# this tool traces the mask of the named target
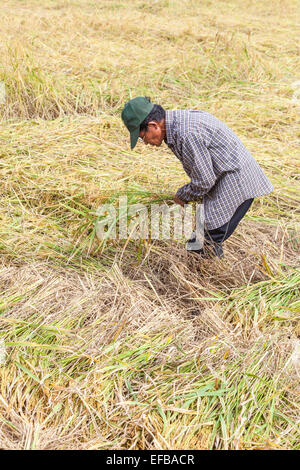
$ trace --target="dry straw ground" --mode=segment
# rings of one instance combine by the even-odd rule
[[[295,0],[235,0],[231,2],[216,0],[123,1],[111,0],[4,0],[1,4],[0,43],[0,80],[5,84],[6,101],[0,105],[1,118],[0,139],[1,215],[0,236],[1,258],[0,283],[1,294],[0,447],[4,449],[295,449],[299,448],[300,339],[299,314],[299,102],[293,83],[300,80],[299,55],[299,3]],[[110,242],[101,247],[94,237],[95,211],[101,202],[122,190],[135,202],[168,199],[187,179],[177,159],[165,148],[154,149],[138,145],[132,153],[129,149],[128,136],[120,120],[120,111],[126,99],[144,94],[168,108],[198,108],[211,112],[234,129],[268,175],[276,189],[271,195],[257,199],[233,236],[225,244],[225,260],[201,261],[195,256],[188,256],[182,243],[172,241]]]

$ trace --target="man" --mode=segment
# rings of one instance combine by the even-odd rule
[[[270,194],[274,188],[258,164],[233,131],[228,128],[225,124],[209,113],[201,110],[164,110],[161,106],[151,103],[148,97],[136,97],[125,104],[122,113],[122,119],[130,133],[131,149],[134,148],[139,137],[145,144],[160,146],[164,141],[181,162],[184,169],[192,181],[177,190],[174,201],[182,206],[189,201],[198,201],[201,197],[204,207],[204,243],[201,249],[193,249],[193,243],[197,240],[194,235],[187,244],[187,248],[200,254],[205,257],[213,255],[219,257],[223,256],[222,244],[233,232],[253,202],[254,197]]]

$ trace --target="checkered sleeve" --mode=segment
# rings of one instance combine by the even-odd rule
[[[191,182],[182,187],[177,191],[176,196],[185,202],[194,201],[207,194],[214,185],[216,181],[216,176],[213,169],[213,166],[210,154],[205,144],[201,138],[194,133],[189,133],[184,136],[182,146],[182,163],[184,167],[191,179]]]

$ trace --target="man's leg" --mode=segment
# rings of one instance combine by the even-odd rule
[[[232,217],[229,222],[228,222],[222,226],[212,230],[204,231],[204,244],[202,249],[198,250],[190,250],[198,253],[202,255],[215,256],[222,257],[223,255],[222,242],[226,240],[233,232],[241,220],[249,209],[254,199],[253,198],[245,201],[239,206]],[[194,240],[190,240],[191,242]]]
[[[234,231],[241,220],[249,209],[254,199],[253,198],[245,201],[239,206],[232,217],[229,222],[218,228],[213,230],[205,231],[204,236],[206,241],[211,242],[221,243],[231,236]]]

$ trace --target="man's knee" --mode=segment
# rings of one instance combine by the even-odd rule
[[[227,223],[226,225],[216,229],[208,231],[205,231],[204,236],[204,237],[208,242],[221,243],[224,241],[226,234]]]

